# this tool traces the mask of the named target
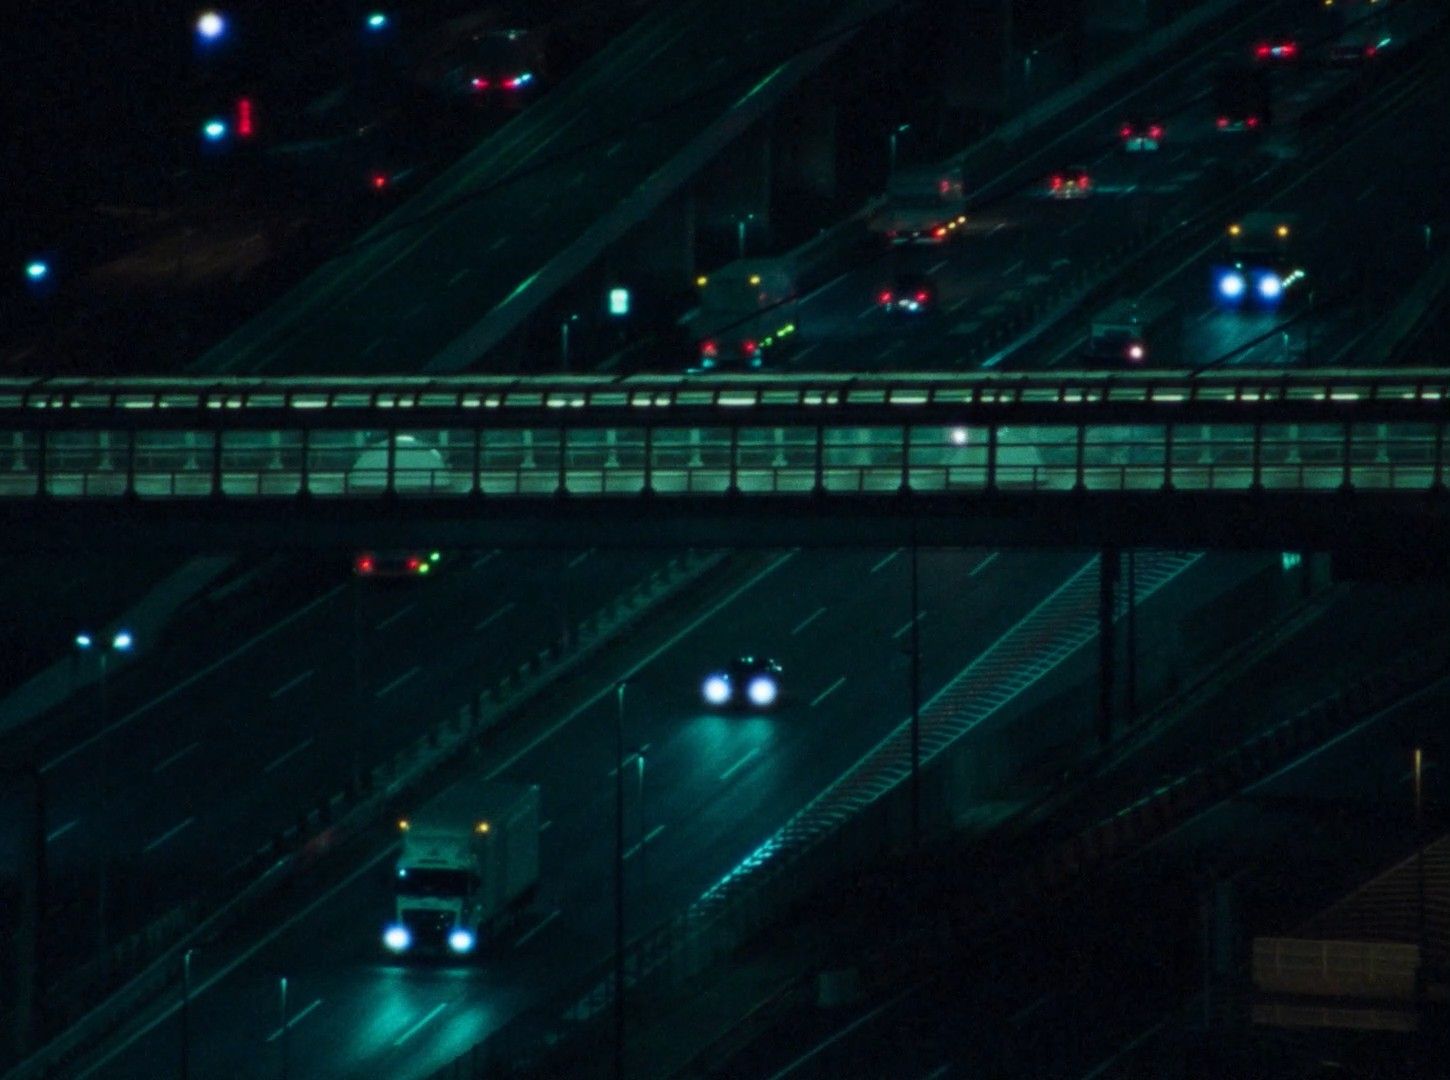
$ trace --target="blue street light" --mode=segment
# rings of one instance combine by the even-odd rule
[[[123,652],[130,651],[134,644],[134,639],[132,633],[128,630],[123,629],[117,631],[112,640],[112,649]]]
[[[220,141],[227,135],[227,125],[225,121],[219,118],[213,118],[206,121],[202,127],[203,137],[209,142],[215,143]]]
[[[34,259],[27,263],[25,270],[27,279],[32,282],[41,282],[49,275],[50,269],[49,265],[44,259]]]
[[[366,26],[368,30],[375,32],[381,31],[387,27],[389,22],[388,16],[384,13],[380,12],[373,12],[366,17]]]
[[[196,21],[196,31],[199,37],[205,41],[212,42],[219,40],[226,33],[227,25],[225,18],[218,12],[214,10],[209,10],[202,13]]]
[[[91,648],[93,644],[93,639],[90,634],[82,632],[75,635],[74,642],[78,649],[85,650]]]

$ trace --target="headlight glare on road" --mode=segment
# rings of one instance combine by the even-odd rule
[[[387,928],[383,936],[383,942],[388,949],[395,953],[401,953],[407,950],[411,944],[411,934],[405,926],[395,924]]]
[[[750,701],[755,705],[761,707],[769,706],[775,701],[778,694],[778,686],[774,679],[766,675],[758,675],[751,679],[747,690]]]
[[[731,697],[729,681],[725,675],[717,673],[706,677],[702,687],[702,693],[707,703],[718,706],[726,704]]]
[[[466,928],[458,927],[451,932],[448,940],[450,949],[457,954],[466,954],[474,948],[475,942],[475,935]]]

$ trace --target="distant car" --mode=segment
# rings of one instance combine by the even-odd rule
[[[1165,127],[1159,119],[1139,116],[1127,119],[1120,126],[1119,135],[1125,150],[1129,152],[1150,152],[1159,150]]]
[[[933,306],[936,298],[935,286],[929,276],[921,273],[902,273],[895,277],[891,286],[882,290],[877,297],[879,306],[885,311],[894,313],[921,314]]]
[[[389,551],[365,551],[357,553],[353,559],[353,574],[360,578],[396,578],[413,579],[426,577],[435,572],[441,563],[441,552],[428,550],[406,551],[393,550]]]
[[[726,668],[711,673],[703,681],[701,691],[706,704],[720,708],[768,709],[776,704],[780,695],[782,667],[774,660],[763,656],[745,655],[735,659]]]
[[[1251,51],[1254,60],[1259,63],[1290,63],[1300,59],[1301,49],[1296,37],[1291,33],[1283,32],[1272,34],[1254,44]]]
[[[1048,182],[1048,192],[1052,197],[1066,199],[1086,196],[1091,188],[1091,180],[1087,166],[1074,165],[1053,173]]]

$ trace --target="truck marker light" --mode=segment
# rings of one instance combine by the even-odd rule
[[[697,287],[704,288],[708,283],[708,277],[705,275],[699,275],[696,279],[695,283]]]
[[[398,827],[400,831],[408,831],[410,824],[407,819],[400,819],[398,822]]]
[[[481,821],[476,825],[475,830],[477,834],[487,834],[490,830],[490,824],[486,821]]]

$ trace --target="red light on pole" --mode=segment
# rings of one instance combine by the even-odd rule
[[[236,130],[239,137],[251,137],[254,132],[252,100],[246,96],[238,99],[236,112],[237,118]]]

